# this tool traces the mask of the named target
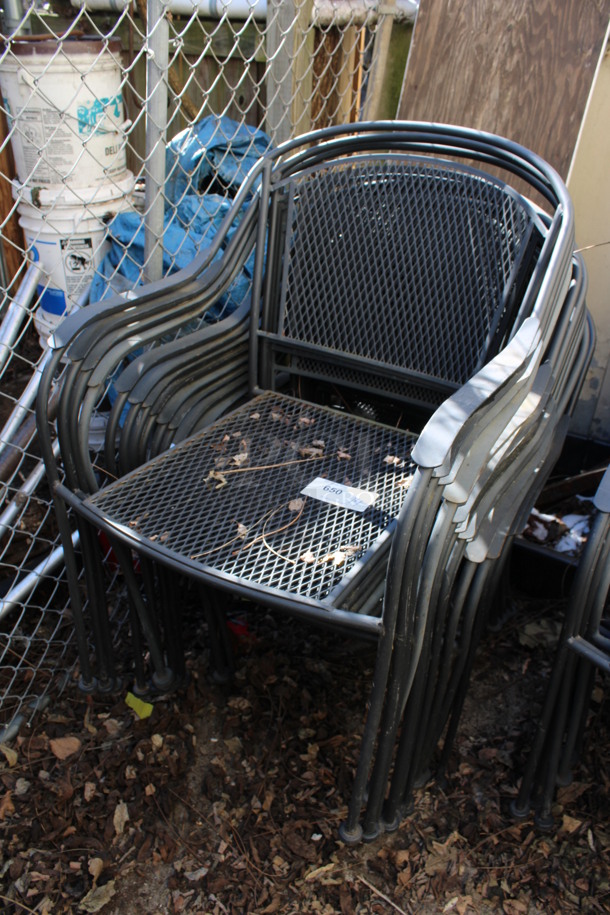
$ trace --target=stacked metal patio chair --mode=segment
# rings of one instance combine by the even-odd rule
[[[610,593],[610,468],[605,472],[593,500],[596,514],[573,581],[544,705],[517,798],[511,806],[516,817],[528,816],[533,806],[537,824],[542,828],[551,828],[554,822],[552,807],[557,786],[570,784],[573,765],[577,759],[586,725],[596,669],[610,675],[610,610],[608,604]]]
[[[340,835],[352,842],[395,827],[408,809],[413,780],[425,770],[448,719],[455,728],[474,651],[511,538],[519,530],[558,453],[591,350],[593,334],[584,303],[584,270],[574,250],[573,214],[569,196],[555,172],[535,155],[508,141],[476,131],[433,124],[382,122],[332,128],[303,136],[266,155],[247,177],[213,246],[177,279],[150,287],[126,304],[114,299],[67,319],[57,332],[38,402],[39,432],[63,538],[84,687],[112,685],[115,673],[100,536],[121,568],[131,607],[131,635],[136,684],[168,688],[180,677],[181,651],[175,581],[194,580],[203,590],[220,668],[226,663],[218,593],[227,592],[287,615],[378,640],[377,661],[349,811]],[[250,296],[224,321],[204,320],[254,256]],[[114,396],[103,454],[92,463],[87,427],[111,385]],[[47,401],[54,386],[60,389],[56,429],[62,459],[55,461]],[[505,182],[515,177],[528,185],[536,205]],[[71,550],[72,524],[80,530],[81,558]],[[79,561],[83,562],[88,608],[83,614]]]

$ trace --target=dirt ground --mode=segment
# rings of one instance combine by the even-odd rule
[[[6,914],[102,912],[107,915],[256,913],[260,915],[394,913],[499,913],[525,915],[535,913],[610,912],[610,824],[607,711],[598,688],[584,754],[571,785],[559,792],[555,810],[557,830],[539,833],[530,819],[516,823],[508,814],[533,731],[557,632],[557,607],[530,599],[513,601],[514,616],[499,634],[487,634],[480,650],[447,784],[431,783],[417,790],[414,812],[395,833],[356,847],[342,846],[336,835],[349,796],[374,658],[374,648],[263,614],[234,621],[237,668],[233,682],[223,687],[210,681],[204,628],[194,623],[187,658],[189,683],[170,697],[155,699],[150,716],[141,718],[125,702],[127,690],[110,697],[84,696],[73,686],[52,701],[0,756],[0,910]]]

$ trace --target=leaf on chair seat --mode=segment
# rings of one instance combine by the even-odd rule
[[[239,467],[243,466],[249,459],[249,455],[247,451],[243,452],[240,452],[232,457],[231,461]]]
[[[304,505],[304,499],[300,498],[295,498],[289,502],[288,507],[291,512],[297,512],[301,511]]]
[[[343,552],[343,550],[337,550],[326,554],[318,560],[320,564],[321,563],[328,563],[332,562],[335,566],[339,566],[343,564],[347,557],[347,553]]]
[[[323,448],[316,446],[304,446],[299,448],[299,452],[302,456],[306,457],[319,458],[324,456]]]
[[[219,471],[211,470],[208,474],[205,482],[216,482],[217,485],[213,488],[219,489],[228,484],[225,476]]]
[[[316,562],[316,556],[311,550],[307,550],[299,557],[302,562],[308,563],[312,563]]]

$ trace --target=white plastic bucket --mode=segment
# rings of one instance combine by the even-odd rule
[[[23,229],[27,247],[40,262],[45,275],[45,283],[38,286],[39,302],[37,312],[44,324],[45,338],[76,303],[93,279],[94,273],[108,249],[107,224],[117,213],[133,208],[130,193],[134,184],[133,174],[127,173],[129,177],[119,184],[108,186],[104,200],[100,189],[81,189],[80,198],[91,201],[83,206],[64,205],[65,194],[61,193],[54,198],[52,205],[37,207],[33,205],[29,188],[14,185],[13,192],[18,201],[19,223]],[[50,203],[51,198],[48,192],[41,200]]]
[[[40,345],[43,350],[48,347],[48,340],[63,317],[63,316],[49,314],[39,307],[34,313],[33,321],[39,336]]]
[[[121,85],[120,43],[117,39],[106,43],[95,40],[68,39],[58,42],[51,40],[15,40],[0,64],[0,87],[12,130],[11,141],[19,182],[41,186],[68,184],[80,187],[88,187],[122,177],[126,170],[126,126]]]

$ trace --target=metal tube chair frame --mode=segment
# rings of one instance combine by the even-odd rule
[[[403,710],[403,723],[388,798],[384,805],[383,820],[387,829],[395,828],[412,804],[412,789],[428,770],[431,757],[450,715],[451,723],[445,738],[440,768],[442,774],[460,716],[474,653],[485,624],[487,608],[493,595],[496,578],[502,571],[501,555],[516,532],[523,527],[529,510],[547,475],[541,466],[543,458],[551,469],[567,433],[566,400],[575,399],[591,356],[594,337],[588,320],[587,330],[577,351],[572,356],[572,382],[552,392],[562,400],[551,422],[543,415],[549,410],[548,398],[533,407],[540,417],[529,439],[512,458],[515,473],[505,474],[491,492],[494,512],[502,515],[500,525],[506,528],[505,539],[487,543],[489,529],[482,525],[475,541],[460,546],[459,535],[453,539],[445,535],[445,559],[433,568],[442,568],[443,574],[435,584],[438,593],[435,601],[430,599],[428,616],[427,649],[422,655],[407,710]],[[557,352],[560,365],[564,366],[563,357],[569,355],[565,347]],[[552,447],[540,447],[540,436],[551,439]],[[535,483],[522,493],[523,481],[534,479]],[[583,289],[576,293],[584,304]],[[542,386],[548,388],[548,381],[542,377]],[[422,579],[427,575],[424,561]],[[500,556],[495,555],[501,543]]]
[[[610,584],[610,468],[607,468],[593,500],[597,513],[573,581],[545,700],[532,748],[527,761],[518,796],[511,806],[516,818],[525,818],[534,806],[536,824],[543,829],[550,829],[554,824],[552,809],[556,785],[569,784],[577,746],[584,730],[595,668],[610,674],[610,641],[604,629]]]
[[[112,649],[106,615],[95,603],[104,585],[96,531],[105,532],[121,564],[134,608],[134,620],[151,652],[154,684],[163,690],[174,680],[133,566],[132,553],[181,575],[320,624],[350,630],[379,640],[377,663],[348,817],[340,832],[345,842],[361,839],[360,816],[376,751],[365,832],[375,834],[398,722],[412,687],[426,637],[430,591],[449,552],[437,532],[454,530],[464,544],[474,542],[482,520],[473,512],[495,480],[490,462],[499,449],[503,474],[532,428],[528,410],[518,419],[566,309],[574,243],[572,206],[562,181],[539,157],[508,141],[476,131],[442,125],[381,122],[318,131],[288,143],[264,157],[245,180],[212,248],[181,276],[145,289],[134,301],[102,303],[66,320],[55,334],[37,405],[40,438],[63,540],[84,685],[94,687],[68,510],[72,510],[79,528],[101,681],[113,681]],[[230,319],[167,342],[211,310],[255,252],[249,327],[245,307]],[[88,424],[112,377],[119,393],[108,428],[105,460],[121,477],[101,488],[88,449]],[[551,205],[546,216],[500,180],[451,160],[459,155],[522,177]],[[431,416],[420,435],[386,424],[387,407]],[[61,388],[57,422],[63,472],[53,457],[47,402],[57,374]],[[374,417],[344,413],[327,395],[338,388],[342,397],[372,408]],[[159,477],[173,482],[163,499],[154,488]],[[260,495],[280,501],[260,515]],[[423,592],[420,572],[425,555],[428,578]],[[238,525],[232,515],[237,508],[250,516]],[[228,242],[226,233],[238,214],[242,217]],[[454,505],[439,529],[440,509]],[[135,412],[122,424],[120,414],[127,405]],[[150,520],[165,503],[170,514]],[[334,492],[318,498],[328,479]],[[487,513],[490,538],[497,532]],[[259,475],[255,489],[243,483]],[[116,377],[128,356],[134,360]],[[459,515],[462,534],[451,519]]]

